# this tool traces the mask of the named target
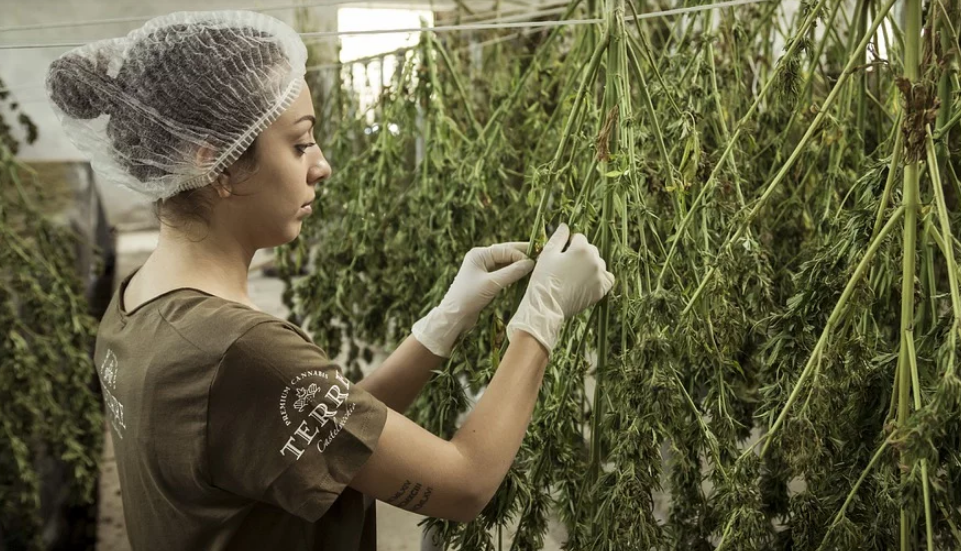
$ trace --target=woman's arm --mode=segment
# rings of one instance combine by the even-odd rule
[[[408,336],[402,344],[375,370],[356,385],[374,396],[392,409],[403,414],[409,408],[431,376],[431,371],[438,369],[445,358],[435,355],[412,336]]]
[[[397,412],[389,409],[383,431],[371,456],[349,484],[354,489],[391,505],[427,516],[454,520],[463,523],[472,522],[484,510],[501,484],[516,456],[532,418],[532,414],[548,361],[548,350],[531,335],[519,329],[514,334],[501,363],[489,385],[465,421],[449,442],[439,438]]]

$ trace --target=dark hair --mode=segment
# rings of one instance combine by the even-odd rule
[[[51,64],[48,79],[51,99],[70,117],[87,120],[109,112],[106,131],[125,169],[138,180],[147,181],[169,174],[164,168],[143,162],[138,150],[148,149],[161,155],[180,156],[195,149],[154,117],[145,117],[141,108],[114,99],[120,95],[102,92],[117,88],[126,97],[133,97],[138,105],[146,105],[164,118],[212,136],[236,133],[236,128],[252,126],[260,115],[271,108],[266,97],[242,92],[251,87],[251,73],[243,70],[246,61],[253,59],[269,68],[287,62],[285,52],[267,34],[249,27],[235,28],[203,28],[198,32],[196,26],[173,24],[156,30],[133,44],[115,79],[109,76],[105,59],[94,60],[75,55],[62,56]],[[197,219],[205,225],[209,224],[209,210],[214,199],[209,186],[184,191],[172,197],[154,202],[154,214],[162,223],[164,218],[179,222]],[[256,138],[235,162],[248,173],[256,168]],[[196,94],[196,88],[206,82],[217,82],[222,94]]]

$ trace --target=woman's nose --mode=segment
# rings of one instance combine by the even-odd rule
[[[319,152],[318,157],[311,166],[311,167],[308,173],[308,180],[311,185],[315,185],[321,181],[328,178],[331,174],[332,170],[329,164],[323,154]]]

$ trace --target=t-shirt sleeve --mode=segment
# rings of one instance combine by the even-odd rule
[[[232,493],[276,506],[313,523],[326,512],[373,452],[386,422],[388,406],[345,378],[340,366],[329,359],[322,349],[279,319],[258,324],[245,332],[225,352],[209,390],[207,429],[208,468],[213,485]]]

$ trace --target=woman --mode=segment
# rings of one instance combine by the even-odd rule
[[[267,549],[375,549],[374,499],[424,515],[467,522],[478,515],[502,481],[519,448],[531,416],[544,371],[564,321],[602,298],[615,282],[595,248],[581,233],[573,236],[563,224],[544,248],[536,265],[524,255],[528,243],[504,243],[470,250],[443,301],[412,327],[412,335],[373,373],[355,385],[298,326],[259,311],[247,295],[247,275],[254,252],[293,241],[316,196],[315,188],[332,170],[311,137],[315,114],[305,80],[306,48],[294,30],[274,18],[248,11],[178,12],[152,20],[123,38],[92,43],[63,55],[52,64],[47,79],[48,96],[70,139],[90,156],[98,177],[152,198],[162,225],[158,247],[142,266],[123,280],[99,326],[95,355],[115,449],[128,534],[134,550]],[[458,433],[449,441],[434,436],[402,415],[431,375],[498,291],[531,273],[526,296],[508,326],[509,348],[492,382]]]

